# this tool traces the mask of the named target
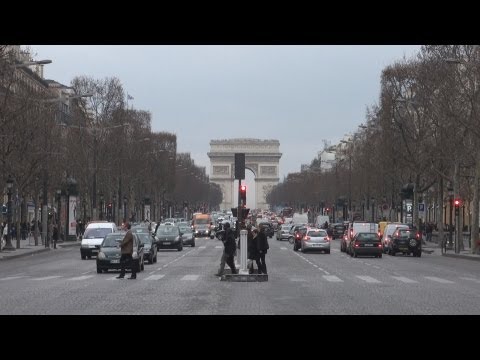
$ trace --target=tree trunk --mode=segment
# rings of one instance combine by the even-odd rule
[[[39,233],[37,217],[38,211],[38,195],[35,191],[35,196],[34,203],[35,201],[34,219],[34,240],[35,246],[38,246],[38,233]]]
[[[479,229],[479,191],[480,169],[480,153],[477,153],[476,159],[475,170],[474,186],[473,199],[472,214],[473,220],[472,218],[471,240],[471,250],[473,254],[478,253]]]

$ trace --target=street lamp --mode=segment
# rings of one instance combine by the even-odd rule
[[[13,251],[16,249],[12,246],[11,240],[12,210],[11,197],[14,180],[13,180],[10,175],[7,181],[7,193],[8,197],[7,208],[7,235],[6,244],[4,248],[4,250]]]
[[[126,194],[123,198],[124,204],[124,222],[126,222],[127,216],[127,197]]]
[[[375,197],[371,197],[372,207],[372,222],[375,222]]]
[[[56,191],[57,197],[57,226],[59,237],[60,235],[60,229],[62,229],[61,224],[61,189],[57,189]]]
[[[104,196],[102,191],[99,195],[100,199],[100,206],[99,219],[102,220],[103,220],[103,206]]]
[[[351,186],[352,166],[352,153],[350,147],[351,145],[352,147],[352,142],[350,141],[341,140],[340,142],[343,143],[348,144],[349,148],[349,177],[348,186],[349,190],[348,205],[348,218],[351,222],[352,220],[352,214],[351,201],[352,195]]]
[[[115,212],[116,202],[116,198],[117,200],[115,193],[113,196],[112,213],[113,222],[116,224],[117,224],[116,216]]]
[[[453,228],[452,224],[453,220],[452,216],[453,204],[454,193],[454,189],[451,184],[449,184],[447,189],[449,198],[449,205],[450,203],[449,209],[450,207],[449,214],[449,246],[452,247],[453,245],[453,236],[452,232]]]

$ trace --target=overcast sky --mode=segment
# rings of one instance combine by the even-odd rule
[[[69,85],[74,76],[85,75],[96,78],[119,77],[126,91],[135,99],[129,102],[136,108],[150,111],[152,115],[152,130],[176,133],[179,152],[191,152],[196,164],[210,168],[208,153],[210,139],[242,138],[279,139],[282,156],[280,163],[280,177],[299,170],[302,163],[309,164],[323,146],[323,138],[336,144],[346,133],[354,131],[365,120],[366,107],[378,103],[381,70],[396,60],[414,55],[421,47],[404,45],[302,46],[128,46],[32,45],[37,60],[50,58],[54,63],[45,66],[44,77]]]

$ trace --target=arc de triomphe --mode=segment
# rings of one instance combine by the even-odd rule
[[[271,188],[279,182],[279,161],[282,155],[279,151],[280,144],[278,140],[266,140],[241,138],[239,139],[215,140],[210,140],[210,151],[208,154],[211,162],[210,177],[210,181],[219,185],[222,190],[223,198],[221,209],[229,209],[238,205],[233,203],[234,197],[234,191],[239,189],[234,189],[234,153],[245,153],[245,167],[253,172],[255,176],[255,191],[256,207],[262,209],[267,209],[266,196]],[[251,194],[247,191],[247,199]]]

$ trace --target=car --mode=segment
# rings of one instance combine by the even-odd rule
[[[330,242],[331,238],[327,234],[326,230],[322,229],[314,228],[307,228],[305,234],[301,239],[301,250],[303,253],[309,250],[318,250],[323,251],[327,254],[330,254]]]
[[[390,251],[390,245],[392,238],[393,234],[399,229],[410,229],[409,225],[402,223],[388,223],[385,228],[381,239],[383,251],[385,253],[389,253]]]
[[[292,227],[292,225],[282,225],[278,228],[276,236],[277,241],[278,240],[282,240],[287,239],[288,241],[289,235],[290,237],[289,232]]]
[[[373,232],[378,233],[378,225],[377,223],[362,221],[355,221],[349,224],[347,233],[347,237],[342,239],[341,244],[341,250],[350,254],[351,244],[355,235],[361,232]]]
[[[148,260],[150,264],[158,262],[157,261],[157,251],[156,241],[154,237],[149,233],[142,232],[140,233],[136,233],[138,237],[144,246],[144,259]]]
[[[411,254],[415,257],[421,257],[421,238],[419,235],[419,233],[414,230],[405,228],[398,228],[394,233],[391,238],[389,246],[388,254],[394,256],[397,252],[401,252],[405,255],[409,255]]]
[[[81,260],[89,259],[93,256],[98,254],[100,246],[102,243],[106,235],[117,231],[116,224],[112,222],[102,221],[97,221],[95,222],[90,222],[87,226],[83,235],[80,248],[81,256]]]
[[[381,241],[379,237],[377,232],[357,232],[350,243],[350,248],[348,252],[352,257],[356,257],[359,255],[372,255],[375,257],[381,258],[383,253]]]
[[[120,261],[121,255],[121,251],[120,244],[125,236],[125,232],[112,232],[114,233],[107,234],[101,243],[96,261],[97,273],[107,272],[111,269],[121,269],[121,265]],[[129,264],[126,264],[126,269],[132,269],[132,265],[136,267],[137,272],[140,272],[144,270],[144,246],[137,234],[133,234],[133,255],[132,253],[133,262]]]
[[[173,225],[160,225],[157,230],[155,234],[155,238],[157,245],[157,250],[164,248],[176,249],[179,251],[183,251],[183,245],[182,234],[177,226]]]
[[[261,222],[258,224],[258,228],[260,231],[264,231],[267,236],[271,238],[275,235],[275,233],[272,225],[268,222]]]
[[[195,235],[193,232],[192,228],[187,224],[185,227],[179,226],[180,231],[182,234],[183,245],[190,245],[191,247],[195,247]]]
[[[332,239],[341,238],[342,238],[343,235],[346,229],[345,225],[342,223],[338,223],[334,224],[331,224],[332,234]]]
[[[307,232],[307,227],[304,225],[296,225],[295,227],[294,225],[290,231],[290,235],[289,242],[293,244],[293,249],[294,251],[298,251],[301,247],[301,240],[305,234],[306,230]]]

